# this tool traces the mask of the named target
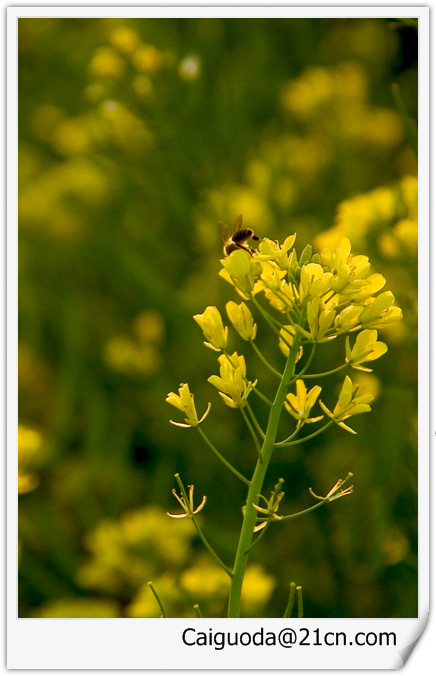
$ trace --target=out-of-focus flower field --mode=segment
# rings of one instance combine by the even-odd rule
[[[412,20],[378,19],[19,19],[19,617],[159,617],[161,613],[147,583],[152,580],[171,617],[195,617],[194,603],[199,603],[205,616],[225,618],[229,579],[206,552],[190,520],[172,521],[165,512],[177,509],[171,492],[176,471],[208,500],[200,516],[202,528],[224,561],[232,566],[247,488],[228,473],[193,430],[180,430],[168,423],[174,412],[165,402],[166,394],[188,381],[200,411],[213,404],[204,428],[228,459],[248,475],[256,459],[242,418],[225,406],[207,379],[218,368],[192,315],[239,298],[218,274],[223,250],[217,227],[219,219],[232,223],[239,213],[258,235],[280,240],[296,231],[299,252],[310,242],[318,252],[348,236],[356,253],[368,254],[375,271],[383,274],[405,318],[381,334],[390,350],[372,371],[353,378],[376,397],[371,414],[352,421],[358,435],[348,435],[335,426],[311,442],[274,453],[269,483],[285,478],[285,512],[303,510],[313,503],[308,487],[323,496],[339,477],[353,471],[354,494],[294,521],[273,525],[252,555],[243,589],[243,614],[255,617],[282,616],[291,579],[303,586],[305,617],[412,617],[417,615],[417,165],[412,123],[417,116],[417,27]],[[324,355],[343,355],[343,341],[316,352],[314,372],[326,370]],[[272,378],[249,353],[247,362],[269,390]],[[396,103],[391,84],[398,84],[403,111]],[[273,342],[265,335],[265,354],[273,353]]]

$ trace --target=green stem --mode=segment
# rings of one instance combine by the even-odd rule
[[[259,456],[260,456],[261,450],[258,438],[248,417],[243,408],[241,408],[241,413],[246,423],[255,444],[258,455]]]
[[[252,387],[253,392],[265,403],[270,407],[272,406],[273,402],[272,402],[256,387]]]
[[[200,618],[204,617],[203,616],[200,609],[199,604],[196,604],[193,606],[195,610],[198,617]]]
[[[254,341],[250,341],[250,343],[255,352],[264,365],[269,369],[269,371],[281,379],[282,375],[282,374],[273,367],[266,359],[257,346]]]
[[[327,424],[313,433],[305,437],[291,441],[289,440],[295,435],[292,435],[286,439],[281,442],[278,442],[274,445],[279,448],[288,446],[297,445],[305,442],[311,439],[320,434],[324,431],[331,425],[336,421],[332,418]]]
[[[267,521],[265,526],[260,533],[260,534],[257,538],[251,545],[248,551],[247,550],[247,554],[253,549],[255,545],[257,545],[264,536],[266,532],[267,531],[272,519],[267,517]]]
[[[334,374],[342,370],[348,366],[350,364],[347,362],[343,364],[336,368],[329,371],[317,374],[311,374],[305,375],[305,379],[310,378],[310,379],[315,378],[319,378]]]
[[[318,344],[314,343],[313,342],[311,352],[307,361],[301,371],[292,378],[289,384],[290,385],[305,374],[311,363],[313,359],[314,355],[316,351],[317,345]]]
[[[287,390],[287,383],[294,373],[297,355],[301,338],[296,333],[286,364],[270,413],[265,437],[260,455],[249,487],[246,506],[234,565],[229,598],[228,617],[233,618],[240,616],[240,603],[243,580],[253,536],[253,530],[256,524],[257,512],[254,506],[257,502],[259,496],[262,492],[262,488],[267,469],[274,449],[278,426]]]
[[[234,468],[221,454],[210,441],[206,435],[200,427],[201,426],[197,426],[196,428],[202,437],[209,447],[213,452],[226,467],[236,476],[247,485],[250,486],[250,481]]]
[[[296,589],[297,595],[297,596],[298,618],[302,618],[304,617],[303,612],[303,602],[302,587],[298,585]]]
[[[255,305],[259,311],[268,323],[275,333],[279,334],[281,330],[277,327],[282,327],[282,324],[266,311],[263,307],[257,300],[253,295],[252,301]]]
[[[317,509],[326,503],[332,500],[329,499],[331,498],[324,498],[314,505],[306,509],[296,513],[290,515],[282,516],[280,520],[280,521],[289,520],[305,515],[314,510]]]
[[[291,616],[294,603],[296,585],[294,582],[290,583],[290,592],[288,601],[287,606],[285,612],[283,616],[285,618],[290,618]]]
[[[161,601],[156,591],[155,590],[153,585],[151,581],[150,582],[149,580],[148,585],[152,592],[158,604],[162,614],[162,618],[167,618],[167,616],[165,610]]]
[[[206,548],[217,563],[220,567],[224,569],[227,574],[232,578],[233,574],[231,570],[224,564],[208,542],[197,523],[194,517],[192,517],[192,521],[197,531],[197,532]]]
[[[246,402],[246,407],[257,430],[262,439],[266,438],[265,437],[265,434],[259,424],[254,414],[248,401],[247,399]]]

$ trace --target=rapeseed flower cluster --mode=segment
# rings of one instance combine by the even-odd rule
[[[357,333],[353,343],[346,337],[344,367],[348,365],[357,370],[371,371],[366,364],[381,357],[388,349],[386,344],[378,340],[378,331],[401,319],[402,313],[391,291],[383,291],[387,280],[379,273],[373,272],[368,256],[352,254],[350,239],[343,237],[337,246],[314,254],[308,245],[299,257],[294,247],[296,237],[293,233],[281,243],[267,238],[261,240],[257,251],[253,253],[241,248],[234,251],[222,261],[221,276],[232,285],[244,301],[239,304],[230,300],[226,306],[227,314],[235,330],[243,340],[254,343],[258,329],[247,301],[259,305],[259,299],[262,294],[268,305],[285,320],[274,319],[280,351],[287,357],[297,334],[301,345],[297,354],[297,360],[301,358],[306,345],[316,345],[331,341],[343,334]],[[203,313],[193,316],[206,338],[205,345],[220,354],[218,358],[220,375],[212,375],[207,379],[218,391],[225,404],[229,407],[243,409],[251,392],[256,388],[257,380],[248,379],[244,356],[234,352],[231,356],[227,351],[229,332],[217,307],[208,306]],[[343,421],[352,415],[368,411],[373,397],[369,394],[359,397],[348,375],[332,414],[320,401],[321,407],[325,414],[349,432],[354,432]],[[323,415],[309,416],[322,388],[316,384],[308,393],[304,379],[296,380],[296,393],[288,392],[283,406],[299,425],[321,421]],[[166,401],[186,413],[185,423],[174,423],[187,427],[197,427],[210,411],[210,403],[205,414],[198,420],[192,395],[187,384],[183,384],[178,395],[170,392]]]

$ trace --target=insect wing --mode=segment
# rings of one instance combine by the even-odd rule
[[[233,225],[233,234],[237,233],[241,228],[242,224],[242,215],[240,214],[235,220],[235,221]]]
[[[228,226],[223,222],[219,220],[218,226],[219,232],[223,242],[226,243],[230,237],[230,234]]]

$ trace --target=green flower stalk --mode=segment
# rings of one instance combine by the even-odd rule
[[[266,396],[258,386],[259,379],[248,378],[244,355],[227,350],[230,338],[218,308],[210,306],[194,317],[206,338],[206,346],[218,352],[219,375],[211,375],[207,381],[217,389],[225,405],[232,409],[239,409],[252,437],[256,450],[256,461],[250,479],[245,478],[217,449],[200,426],[210,411],[210,403],[201,419],[197,415],[193,397],[187,384],[181,384],[178,395],[170,393],[166,400],[185,414],[185,423],[170,422],[185,428],[195,427],[212,452],[248,489],[235,557],[232,568],[223,562],[199,529],[194,517],[205,505],[205,497],[195,508],[192,485],[187,494],[176,474],[181,496],[175,495],[183,509],[183,514],[169,514],[174,518],[191,519],[208,551],[230,577],[228,617],[239,617],[242,587],[248,560],[253,548],[265,535],[270,525],[294,519],[337,499],[351,494],[353,487],[343,488],[344,483],[352,476],[351,471],[345,480],[338,480],[324,498],[308,490],[318,502],[305,510],[292,514],[278,514],[284,497],[283,478],[277,481],[269,499],[262,495],[266,474],[276,449],[303,443],[321,434],[334,423],[351,434],[357,433],[344,422],[353,416],[371,411],[372,395],[359,390],[346,374],[337,400],[332,410],[320,399],[321,386],[312,382],[350,368],[371,372],[366,364],[383,356],[388,349],[386,344],[378,340],[378,331],[402,318],[401,309],[394,305],[394,295],[389,291],[380,292],[385,286],[385,277],[372,271],[368,256],[352,254],[350,241],[344,237],[336,247],[313,254],[311,245],[306,246],[299,257],[294,247],[296,235],[288,235],[282,244],[265,238],[259,241],[258,252],[250,247],[232,245],[231,253],[222,260],[221,277],[232,286],[243,302],[227,301],[226,311],[237,337],[251,344],[262,368],[268,369],[278,380],[273,396]],[[343,363],[329,365],[323,373],[309,373],[312,360],[319,344],[326,344],[346,333]],[[280,369],[268,362],[257,344],[257,322],[262,319],[276,338],[278,360],[286,360]],[[257,394],[267,409],[267,424],[263,429],[255,416],[249,402],[252,391]],[[283,410],[295,428],[285,440],[277,441],[277,434]],[[290,617],[295,589],[298,597],[298,615],[302,617],[301,587],[293,585],[284,617]],[[240,240],[249,233],[255,239],[252,230],[241,231]],[[323,399],[329,402],[330,396],[323,387]],[[304,432],[305,425],[310,425],[310,434]],[[238,242],[238,229],[232,238]]]

